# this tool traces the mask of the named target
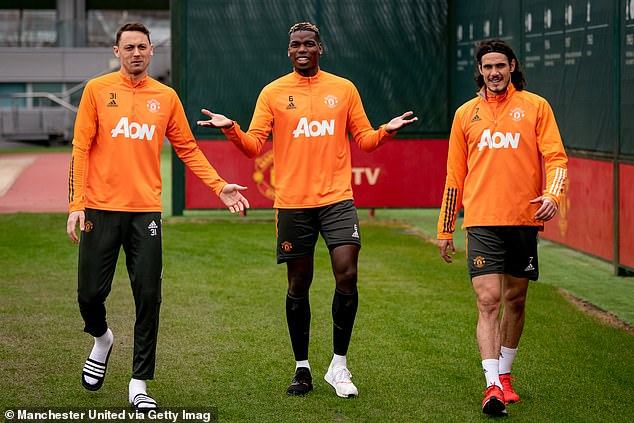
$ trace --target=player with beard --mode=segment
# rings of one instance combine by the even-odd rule
[[[443,260],[450,262],[455,251],[452,237],[458,212],[464,205],[464,225],[467,235],[468,266],[479,312],[476,334],[486,380],[486,388],[482,405],[483,412],[490,415],[506,414],[505,404],[520,401],[511,383],[511,366],[517,351],[525,320],[525,304],[529,280],[538,280],[537,240],[544,223],[555,216],[566,185],[567,158],[552,109],[545,99],[524,89],[525,79],[513,50],[502,40],[491,40],[480,43],[476,52],[476,82],[480,90],[475,98],[465,103],[456,111],[450,134],[446,181],[438,226],[439,250]],[[545,165],[545,182],[542,176]]]

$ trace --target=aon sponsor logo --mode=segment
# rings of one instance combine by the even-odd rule
[[[122,135],[126,138],[133,139],[144,139],[149,141],[152,140],[156,127],[155,125],[142,124],[135,122],[129,122],[127,117],[122,117],[117,124],[115,128],[111,130],[111,134],[112,138],[116,138],[117,136]]]
[[[512,133],[508,132],[504,133],[500,132],[494,132],[492,135],[490,130],[486,129],[482,134],[480,141],[478,145],[478,151],[482,151],[483,149],[487,147],[491,149],[509,148],[509,146],[514,149],[517,149],[519,144],[520,138],[520,133]]]
[[[315,121],[310,121],[309,123],[307,117],[302,117],[299,122],[296,128],[293,132],[293,137],[297,139],[300,135],[304,135],[307,138],[311,137],[315,137],[329,135],[334,135],[335,121],[334,119],[329,120]]]

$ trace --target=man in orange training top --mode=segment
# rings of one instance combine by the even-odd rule
[[[103,385],[113,341],[113,334],[106,321],[105,301],[110,291],[120,248],[123,244],[136,307],[132,377],[129,386],[129,400],[136,410],[156,409],[156,401],[146,393],[146,380],[153,379],[161,295],[162,264],[161,193],[160,157],[164,138],[168,138],[180,158],[222,201],[234,213],[250,207],[239,191],[245,188],[235,184],[227,184],[209,163],[198,147],[189,127],[182,105],[174,90],[149,77],[147,71],[153,51],[148,29],[139,22],[123,25],[117,32],[114,53],[120,61],[120,70],[89,81],[82,96],[75,124],[73,146],[69,177],[69,214],[66,231],[73,242],[79,242],[76,232],[78,222],[81,230],[81,241],[79,245],[78,300],[86,331],[94,337],[94,345],[82,371],[82,384],[87,390],[96,391]]]
[[[277,262],[287,264],[288,290],[286,300],[286,315],[291,342],[296,362],[295,376],[287,391],[288,395],[303,395],[312,390],[312,379],[308,357],[310,317],[309,290],[313,277],[314,248],[320,232],[328,247],[336,285],[332,306],[334,356],[324,379],[333,386],[338,396],[346,398],[358,395],[358,390],[352,382],[346,358],[358,304],[357,283],[357,265],[360,246],[360,230],[351,187],[351,162],[348,132],[363,151],[372,151],[388,139],[397,130],[416,121],[409,111],[374,130],[366,117],[358,91],[350,81],[320,70],[319,60],[323,51],[318,27],[305,21],[291,26],[289,33],[288,55],[295,71],[270,83],[260,93],[249,130],[245,133],[237,123],[222,115],[203,110],[210,120],[200,121],[199,125],[219,128],[248,157],[256,157],[272,131],[275,172],[275,207],[277,211]]]
[[[446,184],[438,224],[439,253],[446,262],[452,262],[451,254],[455,252],[452,237],[459,208],[464,204],[464,225],[466,229],[468,265],[478,308],[477,338],[487,385],[482,406],[483,412],[490,415],[506,414],[505,404],[519,401],[519,397],[512,387],[510,373],[524,325],[524,309],[529,280],[538,280],[537,237],[544,223],[555,216],[566,182],[567,158],[551,107],[546,100],[524,89],[525,79],[513,50],[501,39],[480,43],[476,53],[476,81],[480,90],[477,97],[463,104],[456,112],[450,134]],[[543,190],[542,161],[545,165],[546,182]],[[499,315],[503,305],[503,315],[499,321]]]

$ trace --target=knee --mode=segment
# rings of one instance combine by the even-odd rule
[[[513,312],[523,312],[525,308],[526,300],[526,295],[515,295],[513,296],[509,296],[505,297],[505,303],[504,305],[506,310]]]
[[[307,295],[308,294],[311,282],[311,279],[304,274],[297,274],[288,277],[288,292],[291,296],[299,298]]]
[[[341,272],[337,272],[335,275],[336,283],[336,289],[345,294],[349,295],[355,293],[357,289],[357,271],[355,267],[350,266],[345,270]]]
[[[83,306],[87,306],[104,303],[107,295],[95,286],[96,287],[84,287],[78,291],[78,295],[77,299],[79,304]]]
[[[500,310],[500,298],[493,296],[481,296],[477,298],[477,302],[478,310],[480,315],[486,318],[497,318]]]

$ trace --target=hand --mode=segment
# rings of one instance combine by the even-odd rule
[[[417,117],[413,117],[412,119],[406,119],[414,114],[411,110],[399,116],[394,118],[383,127],[388,133],[392,133],[396,131],[417,121]]]
[[[206,120],[201,120],[197,121],[197,125],[206,127],[223,128],[228,128],[234,125],[234,122],[223,115],[214,113],[206,109],[201,109],[201,112],[212,119]]]
[[[85,228],[85,211],[74,211],[69,214],[67,222],[67,233],[71,241],[76,244],[80,241],[76,233],[76,227],[78,220],[79,222],[80,231],[84,232]]]
[[[540,203],[542,204],[533,217],[537,220],[544,221],[548,221],[556,215],[558,208],[555,202],[549,198],[545,196],[540,196],[530,201],[531,204]]]
[[[450,263],[452,262],[452,257],[456,252],[454,244],[452,239],[442,239],[438,241],[438,245],[441,257],[445,262]]]
[[[245,190],[248,188],[246,187],[235,184],[226,184],[223,188],[219,196],[220,200],[225,204],[232,213],[243,211],[250,207],[248,201],[239,191]]]

